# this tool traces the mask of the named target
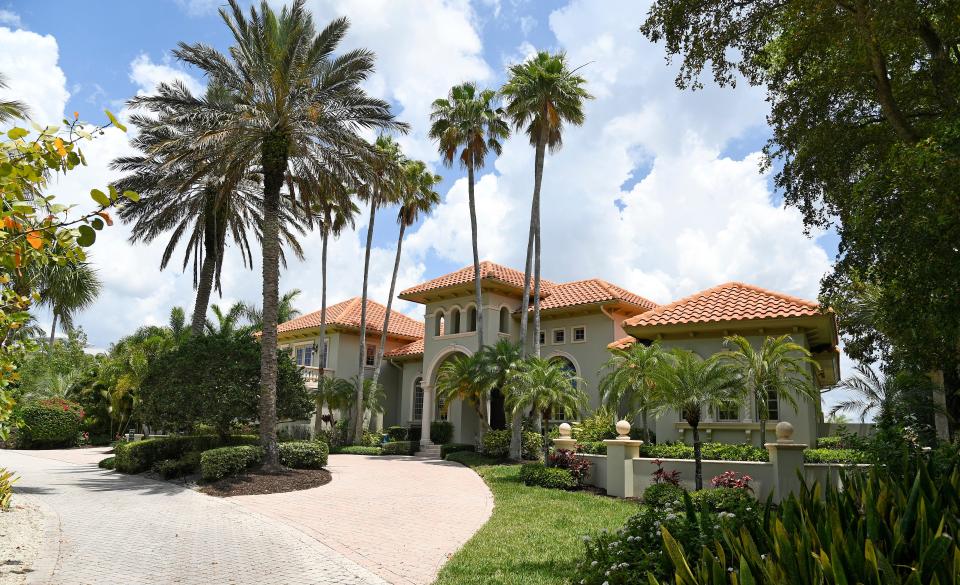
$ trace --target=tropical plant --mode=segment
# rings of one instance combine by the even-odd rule
[[[299,289],[291,289],[280,296],[277,302],[277,315],[278,323],[283,323],[299,317],[302,313],[294,304],[296,300],[303,292]],[[245,305],[244,315],[251,324],[252,327],[257,330],[262,330],[264,325],[262,308],[252,304]]]
[[[81,262],[73,265],[52,263],[43,266],[37,275],[39,284],[40,305],[48,308],[52,316],[48,348],[52,348],[55,342],[58,322],[68,331],[74,328],[73,318],[76,313],[89,307],[96,301],[102,286],[94,268],[87,262]]]
[[[742,386],[735,371],[715,356],[705,360],[690,351],[677,348],[665,354],[661,366],[655,373],[655,390],[652,402],[654,412],[661,414],[671,411],[679,412],[692,430],[694,447],[695,471],[695,489],[703,489],[702,468],[702,457],[699,427],[705,407],[709,409],[741,404],[744,398]]]
[[[474,288],[477,311],[476,324],[478,348],[484,347],[480,265],[475,195],[475,173],[483,168],[487,154],[492,151],[498,156],[502,150],[501,141],[506,140],[510,133],[503,109],[495,105],[497,92],[490,90],[479,90],[475,83],[467,82],[451,88],[448,97],[435,100],[432,105],[430,137],[437,141],[444,165],[450,167],[456,159],[468,174],[468,203],[470,216],[474,274]]]
[[[606,407],[614,411],[618,417],[623,414],[629,421],[641,416],[642,433],[645,439],[649,443],[649,432],[647,426],[647,413],[655,386],[655,373],[664,358],[664,351],[658,343],[647,345],[637,342],[624,349],[616,348],[610,350],[611,356],[602,367],[606,372],[601,379],[600,384],[601,400]]]
[[[366,357],[367,311],[370,255],[372,251],[374,228],[377,209],[384,204],[397,201],[401,190],[400,175],[404,160],[397,143],[389,136],[381,135],[376,140],[373,146],[374,155],[370,162],[370,183],[360,190],[361,197],[367,200],[369,206],[361,297],[361,313],[359,327],[360,339],[358,357],[358,370],[361,374],[356,377],[355,399],[354,405],[358,407],[362,405],[363,384],[366,377]],[[362,437],[364,412],[357,410],[353,414],[353,440],[358,443]],[[381,331],[381,336],[386,336],[385,326]]]
[[[766,428],[769,417],[769,398],[774,395],[778,401],[785,400],[796,410],[798,399],[813,401],[819,399],[819,393],[814,384],[813,372],[821,369],[807,349],[793,341],[789,334],[778,337],[766,336],[758,350],[743,336],[736,335],[724,338],[724,344],[736,349],[719,354],[735,371],[756,405],[760,429],[760,446],[767,440]]]
[[[382,329],[376,354],[372,379],[379,380],[389,327],[394,294],[400,263],[403,240],[406,228],[414,224],[421,215],[427,214],[440,203],[440,196],[435,190],[435,186],[440,182],[441,176],[429,172],[424,162],[407,160],[402,163],[401,175],[399,179],[399,198],[400,208],[398,214],[399,231],[395,258]]]
[[[508,375],[506,386],[506,407],[511,414],[530,410],[541,418],[541,433],[545,459],[549,448],[546,433],[551,410],[561,410],[577,414],[588,404],[588,398],[581,388],[583,380],[573,375],[559,362],[532,356],[517,362]]]
[[[250,329],[240,325],[241,320],[245,317],[248,311],[248,307],[243,302],[237,302],[232,305],[225,311],[216,304],[212,304],[210,308],[214,315],[216,322],[207,319],[205,325],[205,330],[207,334],[216,335],[230,335],[241,329]]]
[[[481,437],[489,431],[487,412],[487,404],[490,391],[492,387],[492,380],[482,375],[482,363],[479,352],[470,356],[459,354],[451,356],[443,362],[438,370],[435,385],[435,392],[437,400],[441,400],[448,405],[458,399],[472,407],[476,413],[480,424]],[[432,405],[424,405],[424,408],[432,408]]]
[[[8,122],[12,120],[27,119],[29,110],[25,103],[18,100],[12,100],[2,99],[0,102],[0,123]],[[8,89],[8,85],[6,81],[6,77],[0,72],[0,89]]]
[[[215,84],[230,92],[234,103],[229,107],[199,99],[189,99],[181,106],[188,115],[211,121],[198,138],[220,152],[232,176],[245,176],[254,168],[262,178],[263,200],[263,308],[260,431],[265,454],[264,467],[271,470],[280,466],[276,433],[276,371],[281,191],[284,185],[299,184],[301,189],[324,169],[339,177],[362,176],[374,152],[359,134],[364,130],[404,130],[406,126],[394,120],[387,102],[367,96],[361,85],[373,70],[373,54],[360,48],[332,57],[349,27],[345,18],[335,20],[318,33],[303,0],[296,0],[276,13],[265,0],[245,14],[238,1],[230,0],[229,7],[219,11],[234,40],[229,58],[207,44],[181,44],[174,54],[180,59],[199,68]],[[292,174],[300,183],[285,180]],[[162,97],[143,98],[163,101]]]
[[[835,404],[828,413],[831,417],[846,412],[856,415],[862,424],[872,415],[879,426],[889,427],[897,423],[903,423],[909,418],[921,422],[928,422],[937,410],[932,400],[933,383],[925,376],[904,371],[890,374],[882,377],[868,364],[858,364],[855,368],[855,373],[839,383],[834,389],[849,392],[852,396]]]
[[[0,468],[0,510],[5,510],[9,509],[11,500],[13,495],[13,484],[19,479],[13,472],[1,467]],[[0,102],[0,112],[2,112],[3,102]]]
[[[316,412],[314,424],[314,437],[322,436],[323,432],[322,426],[323,420],[322,411],[323,405],[327,406],[331,428],[335,425],[333,412],[336,408],[341,412],[345,412],[354,399],[353,393],[354,385],[346,379],[322,375],[318,377],[317,388],[311,392],[316,408]]]
[[[504,403],[504,387],[510,370],[520,358],[521,350],[519,345],[507,339],[499,339],[495,344],[482,346],[478,353],[480,375],[490,386],[490,424],[493,429],[506,428],[506,415]],[[510,447],[510,458],[520,460],[522,453],[522,438],[520,425],[512,428]],[[523,413],[518,413],[516,417],[521,417]]]

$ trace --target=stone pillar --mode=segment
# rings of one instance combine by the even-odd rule
[[[773,465],[774,484],[773,489],[773,500],[778,503],[786,499],[790,493],[799,494],[801,485],[801,477],[803,473],[804,459],[803,452],[809,445],[798,443],[794,443],[792,438],[794,431],[792,424],[783,420],[776,425],[777,442],[764,444],[769,453],[770,461]]]
[[[629,436],[630,426],[629,421],[621,420],[615,425],[619,436],[615,439],[604,441],[607,448],[607,479],[606,486],[607,494],[611,496],[625,498],[634,496],[633,459],[639,457],[639,449],[643,442],[639,440],[631,440]]]
[[[559,427],[559,438],[552,440],[554,447],[558,450],[576,451],[577,440],[571,438],[571,426],[567,423],[562,423]]]
[[[435,406],[434,391],[434,386],[427,384],[421,384],[424,393],[423,404],[423,409],[421,419],[421,436],[420,443],[421,447],[427,447],[432,445],[430,438],[430,430]]]

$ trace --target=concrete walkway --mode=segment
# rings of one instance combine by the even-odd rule
[[[329,468],[335,477],[329,485],[299,492],[219,499],[171,483],[99,470],[96,465],[104,450],[87,449],[54,451],[0,451],[0,466],[15,470],[21,477],[16,491],[29,495],[48,512],[47,538],[28,583],[49,585],[117,583],[240,584],[429,584],[444,561],[486,521],[492,510],[492,497],[482,480],[470,470],[456,464],[402,457],[331,456]]]

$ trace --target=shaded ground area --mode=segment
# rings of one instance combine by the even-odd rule
[[[269,473],[256,470],[214,482],[200,485],[198,489],[204,493],[215,496],[224,497],[243,495],[253,495],[272,494],[309,489],[325,485],[331,481],[331,474],[328,470],[291,469],[276,473]]]

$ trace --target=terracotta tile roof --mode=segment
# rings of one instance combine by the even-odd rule
[[[474,268],[472,264],[454,272],[444,275],[414,286],[400,292],[398,296],[402,297],[473,282],[474,276]],[[481,280],[495,280],[519,289],[523,288],[524,276],[523,272],[488,261],[483,261],[480,265]],[[541,287],[552,287],[555,283],[541,278]]]
[[[646,310],[655,309],[658,305],[652,301],[600,279],[594,278],[559,284],[547,288],[545,297],[541,301],[541,310],[545,310],[587,304],[601,303],[617,301],[628,303]]]
[[[607,346],[608,349],[625,349],[629,347],[636,342],[635,338],[631,336],[627,336],[609,343]]]
[[[690,323],[701,323],[811,316],[821,314],[818,303],[802,299],[740,282],[729,282],[697,293],[626,320],[623,326],[636,327]]]
[[[359,328],[361,313],[361,297],[356,297],[327,307],[327,324],[333,326],[341,326]],[[396,311],[391,311],[388,335],[409,338],[422,338],[424,334],[424,324]],[[321,312],[319,310],[278,325],[278,333],[283,333],[316,327],[320,325]],[[384,305],[368,299],[367,304],[367,330],[378,333],[382,330],[386,309]]]
[[[424,352],[424,339],[422,338],[385,353],[385,356],[391,358],[407,357],[412,356],[422,356]]]

